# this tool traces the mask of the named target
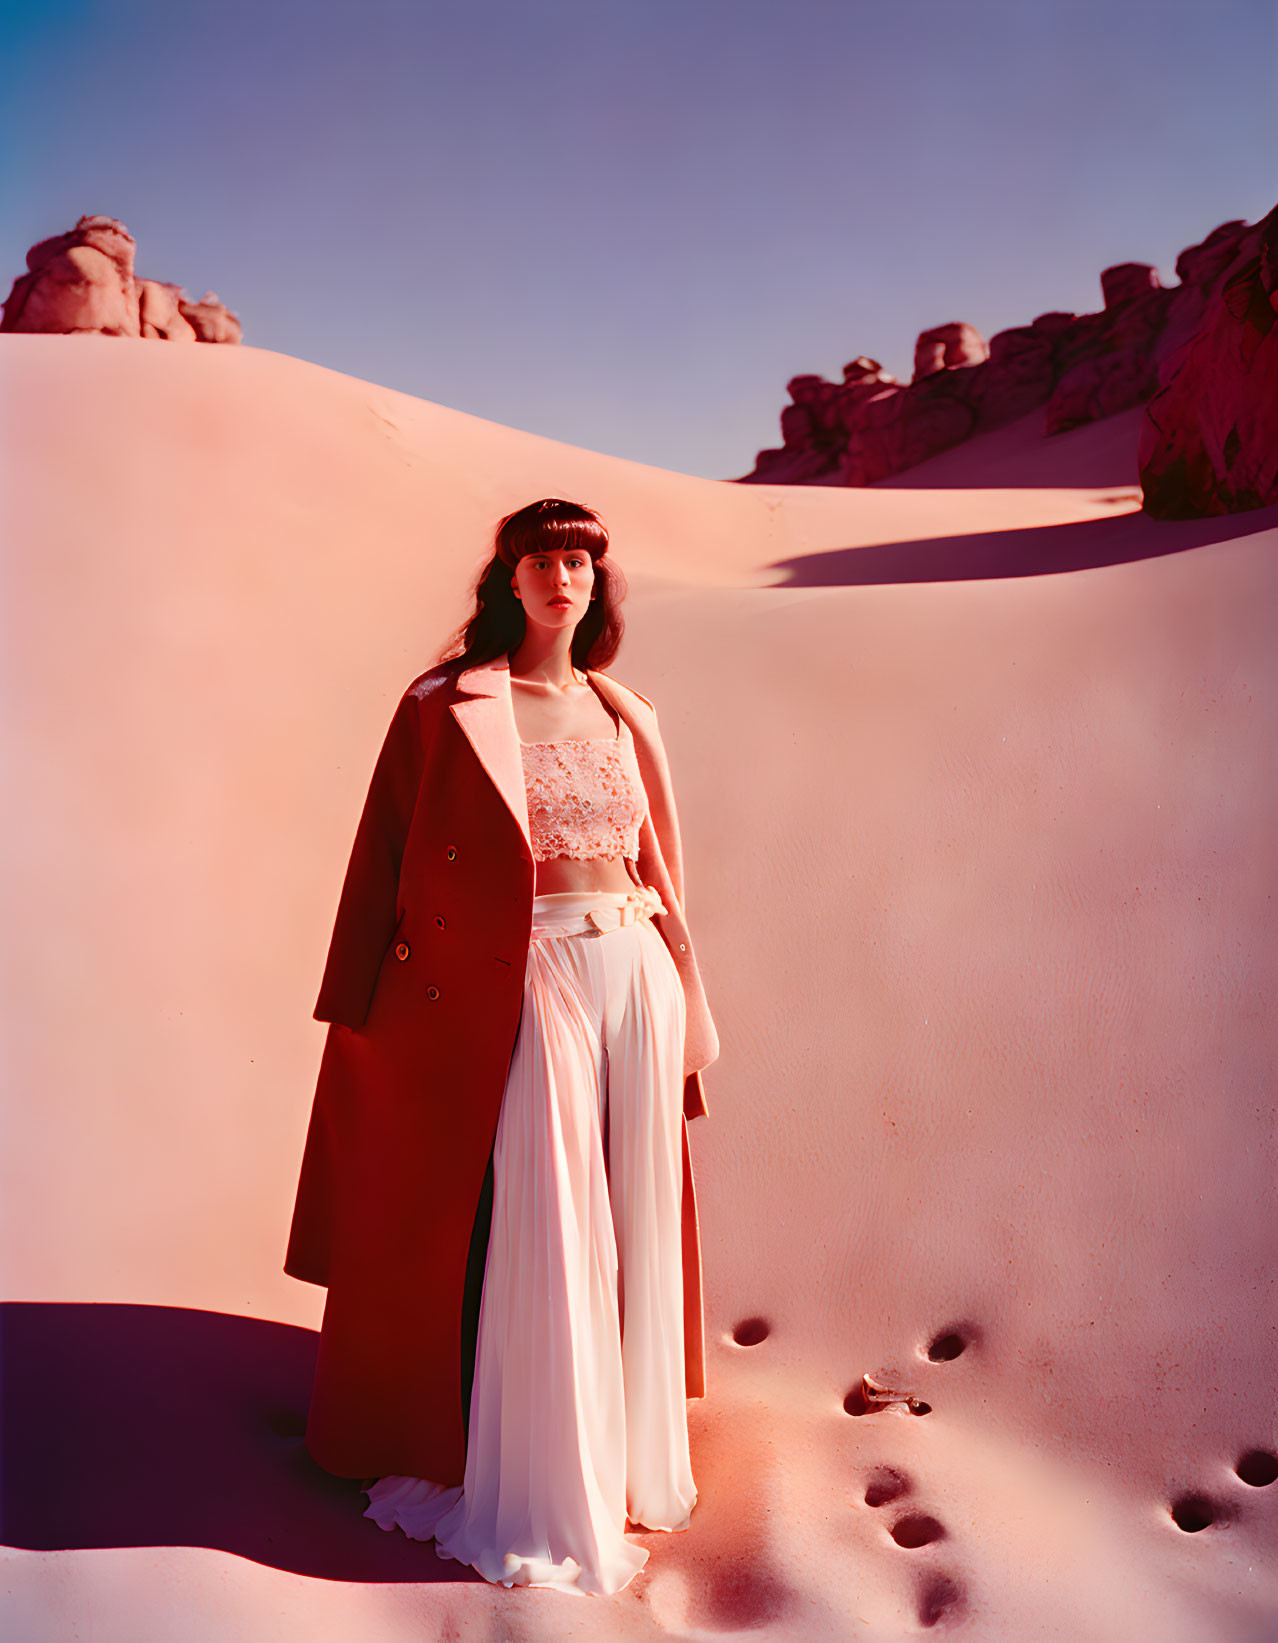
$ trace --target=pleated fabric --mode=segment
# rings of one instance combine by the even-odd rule
[[[417,1539],[435,1538],[438,1555],[473,1565],[488,1581],[603,1595],[621,1590],[647,1562],[648,1550],[625,1538],[626,1519],[648,1530],[687,1529],[695,1499],[686,1420],[681,1232],[684,993],[674,962],[648,914],[661,903],[645,892],[576,892],[535,897],[522,1018],[509,1069],[495,1140],[493,1216],[480,1307],[464,1481],[451,1488],[417,1478],[384,1477],[368,1489],[368,1517]]]

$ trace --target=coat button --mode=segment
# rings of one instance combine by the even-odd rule
[[[401,942],[396,945],[395,951],[396,957],[401,961],[407,960],[410,955],[410,946],[405,942]]]
[[[428,998],[432,1000],[436,1000],[440,997],[438,987],[432,985],[427,987],[426,992]]]
[[[446,927],[446,921],[443,915],[435,915],[434,921],[438,928],[443,929]]]
[[[455,860],[457,856],[457,852],[456,847],[449,845],[446,850],[446,857],[450,862]]]

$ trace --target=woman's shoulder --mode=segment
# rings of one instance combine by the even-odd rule
[[[630,707],[646,708],[650,714],[655,715],[657,710],[655,704],[647,697],[632,687],[627,685],[609,673],[602,675],[615,690],[621,695],[624,702]]]

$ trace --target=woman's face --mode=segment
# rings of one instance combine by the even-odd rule
[[[523,556],[516,566],[512,576],[512,589],[524,607],[526,620],[551,629],[574,629],[587,611],[594,588],[594,564],[589,554],[579,549],[553,549]]]

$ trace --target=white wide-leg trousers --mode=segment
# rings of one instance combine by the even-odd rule
[[[684,994],[675,964],[648,914],[661,903],[649,890],[535,896],[522,1018],[509,1069],[495,1141],[493,1214],[480,1308],[464,1482],[448,1488],[422,1478],[386,1477],[369,1488],[367,1516],[418,1539],[435,1538],[438,1555],[471,1564],[489,1581],[609,1595],[628,1584],[650,1555],[625,1537],[626,1520],[646,1529],[684,1530],[695,1502],[686,1419],[681,1235]]]

